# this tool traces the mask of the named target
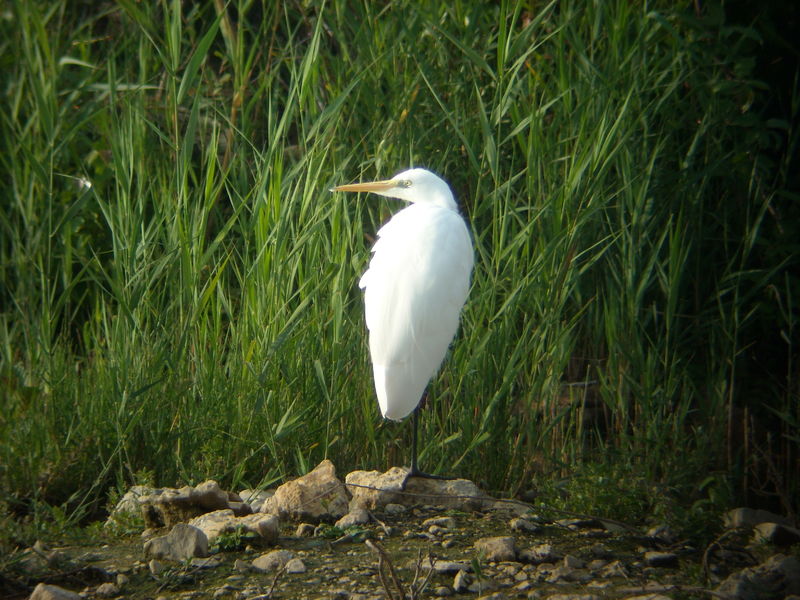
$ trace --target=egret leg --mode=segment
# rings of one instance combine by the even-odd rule
[[[420,408],[421,402],[414,411],[412,417],[412,425],[413,429],[412,438],[412,449],[411,466],[409,470],[408,477],[419,477],[432,479],[445,480],[454,479],[453,477],[449,477],[437,475],[429,474],[421,471],[418,466],[418,425]]]

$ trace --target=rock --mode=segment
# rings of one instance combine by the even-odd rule
[[[267,572],[277,570],[285,566],[294,557],[293,553],[287,550],[275,550],[261,555],[252,561],[252,567],[258,571]]]
[[[390,505],[394,506],[403,506],[402,497],[397,493],[402,491],[408,477],[408,470],[400,467],[393,467],[384,473],[377,471],[354,471],[346,475],[345,481],[348,491],[352,496],[351,507],[372,510]]]
[[[723,523],[726,528],[736,528],[740,527],[751,528],[761,523],[767,522],[780,524],[792,527],[793,523],[790,519],[770,512],[765,510],[746,508],[737,508],[727,512],[724,517]]]
[[[137,506],[143,517],[147,528],[171,527],[176,524],[215,510],[230,509],[238,516],[251,513],[249,506],[243,503],[238,495],[221,490],[216,481],[208,480],[195,487],[187,486],[178,489],[172,488],[146,488],[135,486],[129,490],[118,504],[108,521],[119,521],[118,513],[131,512],[131,507]],[[149,494],[142,493],[149,490]]]
[[[541,527],[524,518],[520,517],[514,517],[509,523],[511,530],[520,532],[525,533],[536,533],[541,531]]]
[[[393,515],[397,515],[402,514],[407,511],[406,507],[400,504],[393,503],[389,503],[384,506],[384,511],[388,514]]]
[[[148,568],[151,574],[156,577],[160,575],[165,569],[165,565],[155,559],[151,559],[148,563]]]
[[[94,593],[96,597],[101,598],[111,598],[119,595],[120,591],[117,585],[111,582],[107,582],[99,585],[96,589]]]
[[[745,568],[731,575],[717,587],[716,592],[732,597],[738,600],[765,600],[773,598],[780,598],[793,594],[800,594],[800,561],[795,557],[778,554],[771,557],[758,566]]]
[[[551,544],[541,544],[531,548],[523,550],[519,553],[519,559],[525,562],[533,564],[554,563],[560,560],[560,556],[555,552]]]
[[[332,461],[325,459],[317,467],[306,475],[281,485],[272,497],[263,504],[262,512],[270,512],[280,517],[299,521],[304,520],[314,521],[338,519],[348,513],[348,499],[346,489],[340,480],[336,478],[335,468]]]
[[[667,544],[673,544],[678,540],[678,536],[666,525],[658,525],[650,528],[647,532],[647,536],[655,539]]]
[[[153,538],[144,544],[144,552],[145,558],[153,558],[177,561],[182,561],[196,556],[201,557],[208,555],[208,540],[205,534],[199,528],[183,523],[177,523],[167,535]]]
[[[237,558],[234,562],[233,566],[233,570],[239,573],[245,573],[251,570],[251,564],[241,559]]]
[[[223,561],[218,557],[195,557],[191,559],[190,563],[193,568],[202,569],[208,569],[215,568],[221,565]]]
[[[628,570],[622,562],[618,560],[615,560],[603,567],[600,572],[600,576],[606,578],[618,577],[627,579],[629,576]]]
[[[107,526],[113,525],[119,523],[123,518],[137,517],[141,517],[141,499],[161,492],[161,490],[147,486],[141,486],[137,485],[130,488],[120,499],[112,510],[105,524]]]
[[[300,523],[297,527],[295,534],[296,537],[312,537],[315,531],[315,527],[313,524],[305,523]]]
[[[50,585],[42,583],[39,583],[35,588],[29,597],[29,600],[83,600],[81,596],[78,594],[55,585]]]
[[[453,529],[456,527],[455,518],[447,516],[449,517],[438,517],[430,518],[426,519],[422,522],[421,527],[426,529],[432,526],[440,527],[446,529]]]
[[[600,597],[594,594],[551,594],[546,597],[546,600],[601,600]]]
[[[189,521],[189,524],[201,529],[207,536],[209,545],[213,545],[221,534],[234,532],[238,530],[242,533],[250,533],[259,537],[263,543],[273,544],[277,541],[279,533],[279,520],[277,516],[271,514],[259,513],[236,517],[232,509],[223,509],[204,514]]]
[[[755,526],[753,535],[754,541],[763,543],[764,542],[770,543],[781,546],[789,546],[795,544],[800,543],[800,530],[784,525],[777,523],[763,522]]]
[[[581,559],[572,555],[566,555],[563,559],[563,564],[567,567],[573,569],[580,569],[585,567],[585,562]]]
[[[275,490],[259,490],[243,489],[238,494],[244,503],[248,504],[253,513],[262,512],[262,508],[265,502],[274,495]]]
[[[483,554],[484,559],[491,562],[512,561],[516,560],[517,552],[514,538],[507,536],[481,538],[475,542],[474,547],[478,552]]]
[[[306,566],[300,558],[290,558],[285,564],[286,572],[291,574],[304,573],[307,571]]]
[[[472,580],[471,576],[463,570],[461,570],[454,576],[453,589],[456,593],[462,593],[467,591]]]
[[[433,560],[433,568],[436,573],[443,574],[452,574],[461,571],[468,572],[472,570],[470,563],[459,561]],[[426,558],[421,561],[420,565],[423,570],[431,570],[431,562],[429,558]],[[409,562],[409,568],[413,569],[417,561],[415,560]]]
[[[351,506],[373,510],[393,505],[413,506],[418,505],[428,505],[461,510],[474,510],[483,508],[490,504],[489,498],[472,482],[464,479],[442,480],[417,477],[408,477],[408,470],[400,467],[394,467],[383,473],[376,471],[355,471],[348,474],[345,479],[349,491],[352,495]]]
[[[364,508],[354,507],[349,513],[345,515],[336,522],[335,526],[343,530],[356,525],[362,525],[368,523],[370,519],[369,513]]]
[[[453,590],[446,586],[438,586],[433,589],[433,595],[439,597],[448,597],[453,595]]]
[[[654,593],[650,594],[647,594],[635,596],[627,597],[623,600],[672,600],[670,597],[659,593]]]
[[[676,554],[669,552],[649,551],[644,554],[645,563],[649,566],[656,567],[676,567],[678,564],[678,558]]]

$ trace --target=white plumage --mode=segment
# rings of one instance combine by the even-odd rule
[[[469,232],[447,184],[434,174],[424,169],[411,169],[395,176],[391,180],[339,186],[336,191],[368,191],[405,200],[412,203],[396,214],[379,231],[369,266],[358,284],[365,291],[365,311],[376,392],[381,412],[386,419],[399,420],[410,414],[418,405],[429,381],[438,369],[457,330],[460,312],[467,298],[473,261],[473,252]]]

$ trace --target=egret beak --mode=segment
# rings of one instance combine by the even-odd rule
[[[398,182],[395,180],[383,180],[379,181],[347,184],[334,187],[331,191],[348,192],[379,192],[388,190],[398,186]]]

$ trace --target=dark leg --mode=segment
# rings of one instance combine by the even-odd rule
[[[412,417],[412,425],[413,429],[412,440],[412,449],[411,466],[409,470],[408,477],[420,477],[424,478],[445,480],[454,478],[430,474],[422,472],[418,467],[418,425],[421,402],[414,411]],[[427,396],[427,391],[424,395]]]

